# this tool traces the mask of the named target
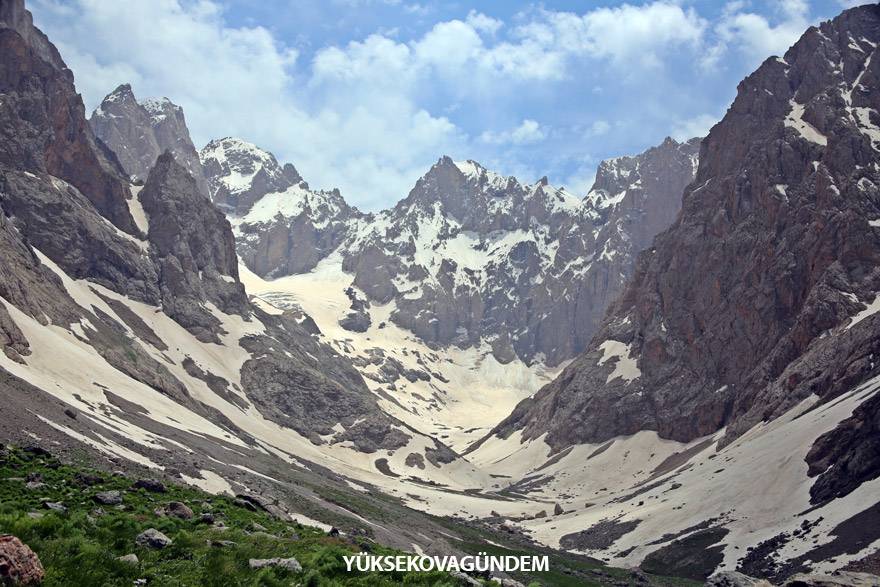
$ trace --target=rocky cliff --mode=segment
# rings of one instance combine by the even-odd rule
[[[106,96],[90,117],[89,123],[96,136],[113,151],[128,176],[135,181],[144,181],[158,158],[164,151],[170,151],[194,179],[202,192],[207,194],[207,186],[197,152],[192,142],[182,109],[166,98],[151,98],[138,102],[129,84],[122,84]]]
[[[692,179],[697,141],[681,145],[671,140],[637,157],[603,162],[594,188],[584,202],[543,180],[530,185],[494,173],[471,161],[457,163],[448,158],[441,159],[394,208],[381,214],[344,254],[343,269],[354,274],[353,283],[372,300],[382,303],[394,300],[397,308],[390,319],[434,345],[490,346],[495,357],[505,362],[516,358],[556,365],[583,349],[600,318],[631,273],[635,253],[678,208],[681,189]],[[655,167],[666,167],[656,176]]]
[[[880,289],[880,175],[879,60],[874,58],[880,37],[880,8],[872,5],[846,11],[837,19],[809,29],[783,58],[770,58],[739,85],[737,96],[726,115],[702,143],[696,180],[685,190],[683,208],[675,222],[640,256],[635,276],[612,307],[586,352],[532,399],[523,402],[497,430],[502,436],[521,429],[525,438],[545,437],[556,448],[654,429],[664,438],[688,441],[727,426],[727,442],[759,422],[775,418],[813,394],[828,402],[879,372],[874,356],[880,343],[877,293]]]
[[[127,198],[127,184],[119,179],[115,159],[110,153],[101,150],[84,118],[84,106],[73,85],[73,74],[66,67],[56,49],[40,31],[33,26],[30,13],[24,9],[23,0],[9,0],[3,3],[0,15],[0,52],[13,58],[4,59],[0,65],[0,92],[5,97],[0,104],[0,134],[0,164],[16,166],[33,173],[48,173],[68,183],[86,195],[97,211],[121,230],[129,234],[137,234],[137,229],[125,203]]]

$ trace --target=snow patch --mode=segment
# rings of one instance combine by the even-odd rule
[[[598,361],[597,365],[602,365],[610,359],[616,358],[617,360],[614,365],[614,370],[607,376],[606,384],[617,378],[621,378],[628,383],[640,377],[641,372],[637,365],[637,360],[631,357],[631,346],[621,342],[613,340],[605,340],[598,348],[603,351],[603,355]]]

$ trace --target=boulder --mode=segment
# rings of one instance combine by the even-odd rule
[[[130,564],[135,565],[139,564],[139,560],[136,554],[133,553],[117,557],[118,561]]]
[[[192,519],[194,516],[192,509],[182,502],[173,501],[168,503],[165,510],[168,515],[177,517],[186,520]]]
[[[123,500],[120,492],[116,490],[110,490],[112,491],[100,492],[94,495],[93,498],[97,503],[104,505],[117,505],[122,504]]]
[[[165,493],[167,490],[164,484],[158,480],[148,479],[139,479],[132,484],[132,489],[143,489],[150,492],[161,493]]]
[[[36,585],[41,583],[44,577],[44,570],[37,554],[15,536],[9,535],[0,535],[0,578],[4,584],[21,585]]]
[[[136,542],[138,545],[146,548],[161,549],[172,544],[172,540],[161,532],[154,528],[150,528],[139,534],[136,538]]]
[[[706,587],[771,587],[770,583],[762,579],[757,579],[736,571],[726,571],[717,573],[709,577],[706,582]]]
[[[79,472],[75,474],[74,479],[75,483],[81,486],[92,486],[100,484],[104,482],[104,478],[99,475],[94,474],[82,473]]]

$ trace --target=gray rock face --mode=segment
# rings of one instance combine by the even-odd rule
[[[639,156],[608,161],[600,167],[595,186],[583,202],[542,180],[531,186],[494,174],[471,161],[458,164],[444,157],[416,185],[408,197],[390,211],[380,214],[367,236],[346,246],[343,268],[355,274],[352,282],[376,302],[396,301],[397,308],[391,319],[432,344],[468,346],[488,342],[496,358],[504,362],[518,357],[528,362],[541,359],[552,366],[575,355],[584,348],[609,303],[614,299],[633,270],[635,255],[677,213],[682,188],[692,179],[698,141],[681,144],[669,140]]]
[[[805,459],[809,466],[808,475],[817,478],[810,490],[811,503],[822,504],[849,494],[863,483],[880,477],[880,395],[875,395],[857,408],[851,417],[843,421],[833,430],[819,437],[811,448]]]
[[[16,56],[0,61],[0,92],[4,96],[0,108],[0,164],[36,174],[48,173],[72,185],[86,197],[100,214],[125,233],[134,234],[138,232],[126,203],[128,196],[127,184],[119,178],[116,158],[100,149],[91,130],[85,121],[83,104],[74,87],[72,73],[66,67],[56,49],[40,31],[33,26],[30,13],[25,10],[23,0],[5,0],[0,9],[0,54]]]
[[[633,272],[636,254],[650,243],[655,234],[668,226],[679,210],[682,190],[694,178],[699,140],[678,143],[670,139],[638,156],[618,158],[601,163],[594,187],[582,202],[542,180],[532,186],[494,173],[471,161],[456,163],[444,156],[397,206],[376,215],[365,215],[348,205],[337,191],[313,191],[290,163],[282,166],[272,154],[244,140],[229,137],[212,141],[198,153],[213,202],[228,214],[235,228],[237,254],[250,270],[265,278],[308,272],[334,252],[340,252],[344,270],[352,274],[352,283],[376,303],[396,302],[392,320],[431,344],[469,346],[487,343],[498,360],[545,361],[552,366],[583,351],[609,305]],[[102,123],[114,125],[106,140],[120,156],[141,157],[144,130],[148,114],[124,85],[100,108],[115,115]],[[347,328],[369,328],[368,315],[355,311],[341,318]],[[176,142],[189,143],[188,132],[180,125],[180,137]]]
[[[739,85],[738,95],[726,115],[702,143],[698,176],[685,192],[682,211],[672,226],[656,238],[652,247],[640,256],[635,276],[611,310],[586,352],[532,399],[523,402],[496,430],[502,435],[521,428],[528,439],[548,433],[547,441],[558,449],[574,443],[597,442],[643,430],[657,430],[662,437],[687,441],[727,426],[729,441],[761,420],[773,419],[813,393],[828,401],[879,372],[876,360],[880,316],[866,308],[880,290],[880,191],[878,128],[880,60],[873,59],[880,36],[880,8],[874,5],[848,10],[837,18],[807,31],[782,59],[770,58]]]
[[[201,191],[207,195],[207,185],[198,155],[190,137],[182,109],[166,98],[151,98],[138,102],[129,84],[123,84],[107,95],[89,119],[89,123],[96,136],[113,151],[125,172],[134,180],[145,181],[152,167],[163,152],[170,151],[178,162],[192,175]]]
[[[261,276],[270,277],[307,272],[339,246],[348,234],[351,221],[362,216],[357,210],[349,207],[337,190],[327,191],[312,191],[291,164],[280,165],[272,154],[248,142],[231,137],[210,142],[200,154],[209,183],[213,201],[230,216],[235,225],[238,254],[249,269]]]
[[[138,197],[149,220],[148,238],[157,268],[163,307],[167,313],[201,340],[219,341],[219,321],[203,305],[204,301],[210,301],[226,314],[247,314],[248,301],[243,286],[238,280],[238,267],[234,241],[228,221],[198,190],[193,178],[166,151],[157,161]]]

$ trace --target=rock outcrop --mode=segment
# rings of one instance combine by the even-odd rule
[[[170,153],[166,151],[157,161],[138,197],[149,220],[148,238],[152,255],[156,264],[163,307],[166,312],[200,339],[219,342],[219,321],[203,306],[206,300],[225,313],[243,315],[248,312],[248,303],[244,288],[238,279],[238,267],[231,227],[226,219],[198,189],[194,180]]]
[[[209,142],[199,153],[200,159],[206,175],[212,199],[218,207],[228,213],[239,216],[246,214],[256,202],[268,193],[280,193],[303,182],[302,178],[292,164],[281,166],[272,154],[248,142],[235,138],[227,137]]]
[[[41,357],[71,344],[92,363],[71,366],[71,370],[112,368],[113,385],[99,384],[99,374],[82,375],[83,384],[70,382],[69,403],[84,402],[82,396],[99,388],[103,413],[158,430],[166,426],[148,418],[140,406],[119,396],[116,386],[141,385],[141,394],[159,393],[192,417],[211,419],[245,445],[254,439],[223,413],[253,410],[257,421],[274,421],[321,445],[329,441],[321,436],[339,434],[339,440],[366,452],[403,447],[412,436],[404,426],[383,412],[355,368],[291,316],[269,315],[251,304],[239,279],[234,236],[229,222],[204,193],[179,157],[168,150],[151,163],[143,186],[130,185],[116,158],[94,139],[69,71],[45,36],[34,28],[21,0],[0,1],[0,126],[5,138],[0,144],[0,343],[7,358],[23,369],[15,376],[0,367],[0,378],[35,398],[72,374],[45,374],[55,368],[51,361],[33,360],[34,344],[21,325],[66,335],[38,335]],[[76,415],[96,405],[85,402],[76,409],[64,404],[64,419],[82,426],[92,425],[112,436],[120,430]],[[186,127],[168,126],[169,140]]]
[[[594,187],[582,202],[565,190],[551,187],[545,178],[531,185],[491,172],[473,161],[457,162],[442,157],[395,207],[376,214],[364,214],[348,205],[338,191],[312,190],[290,163],[281,165],[271,153],[240,139],[229,137],[212,141],[198,153],[212,201],[228,215],[234,227],[238,255],[249,269],[265,279],[309,272],[331,255],[369,300],[383,304],[393,300],[397,308],[390,319],[432,345],[487,346],[499,361],[516,359],[555,365],[583,351],[606,311],[633,272],[636,254],[673,220],[680,207],[682,190],[694,178],[699,139],[681,143],[669,139],[639,155],[608,160],[600,165]],[[92,123],[127,168],[142,167],[163,144],[147,130],[151,118],[145,107],[137,103],[128,86],[120,86],[93,115]],[[167,131],[165,144],[191,144],[181,115],[179,125],[161,127]],[[369,324],[367,316],[359,313],[339,318],[357,329]]]
[[[196,181],[200,191],[207,195],[208,189],[197,151],[191,139],[182,108],[165,98],[151,98],[138,102],[129,84],[122,84],[106,96],[90,117],[89,123],[96,136],[113,151],[122,167],[133,181],[145,181],[151,169],[161,154],[168,150]]]

